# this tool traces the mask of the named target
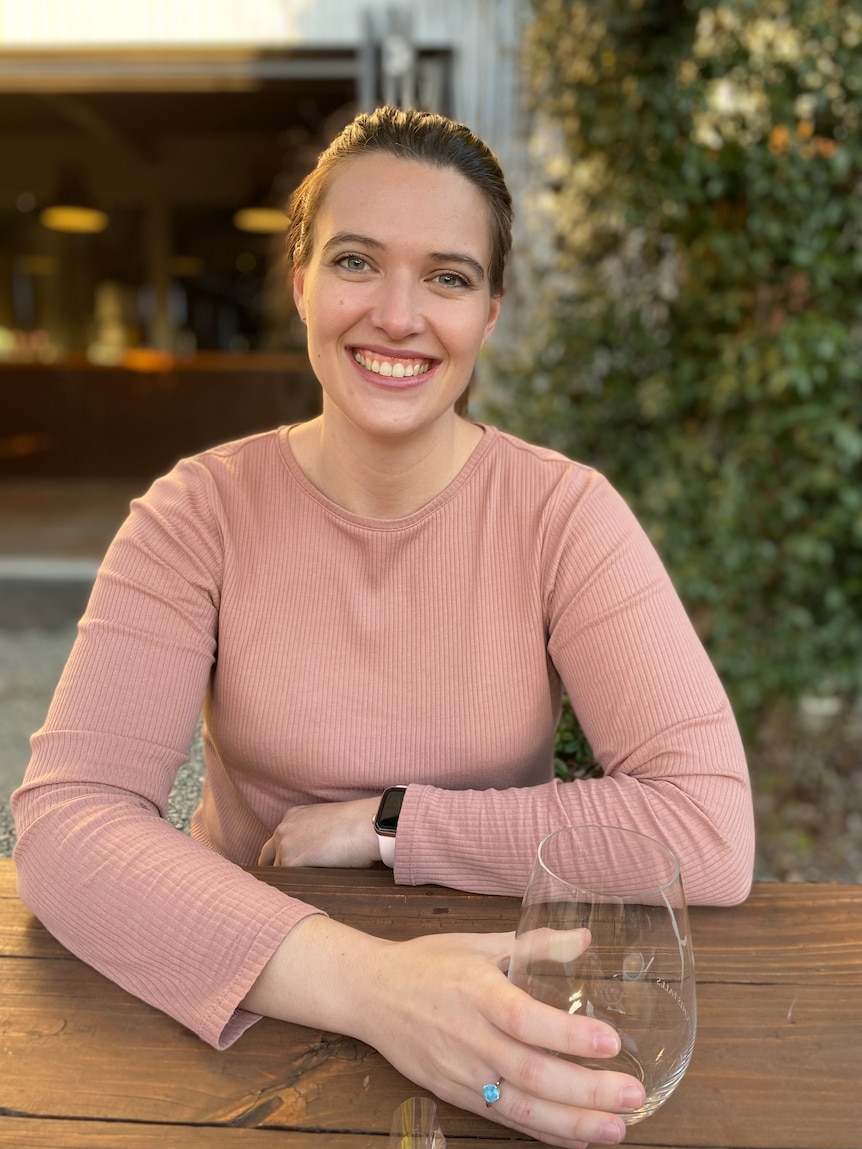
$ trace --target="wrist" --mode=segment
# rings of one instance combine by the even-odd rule
[[[361,1038],[366,1022],[368,988],[377,957],[376,952],[393,944],[338,922],[321,913],[308,916],[297,923],[283,939],[241,1004],[241,1008],[277,1019]]]
[[[380,859],[390,868],[394,868],[396,836],[401,808],[406,792],[406,786],[400,785],[385,789],[373,820],[374,829],[377,836]]]

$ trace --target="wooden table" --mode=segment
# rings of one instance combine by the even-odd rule
[[[28,1149],[385,1149],[392,1112],[407,1097],[423,1092],[395,1072],[375,1051],[352,1039],[265,1019],[226,1052],[216,1052],[171,1020],[125,993],[76,959],[50,937],[16,897],[12,862],[0,859],[0,1147]],[[627,1146],[722,1147],[726,1149],[860,1149],[862,1145],[862,886],[759,883],[744,907],[691,910],[698,979],[699,1027],[691,1067],[676,1093],[658,1114],[629,1131]],[[517,917],[518,900],[474,895],[434,887],[396,888],[388,871],[254,871],[258,876],[326,909],[338,920],[393,939],[434,931],[511,929]],[[443,1104],[439,1112],[450,1149],[502,1149],[526,1141],[480,1118]]]

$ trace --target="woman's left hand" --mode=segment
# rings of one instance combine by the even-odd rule
[[[351,801],[325,803],[295,807],[289,810],[262,849],[258,861],[260,866],[295,867],[313,866],[328,867],[365,868],[381,860],[373,819],[379,804],[378,797]]]

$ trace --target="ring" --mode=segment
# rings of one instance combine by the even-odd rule
[[[484,1086],[482,1090],[483,1097],[487,1108],[489,1108],[500,1099],[500,1087],[502,1078],[495,1082],[489,1083]]]

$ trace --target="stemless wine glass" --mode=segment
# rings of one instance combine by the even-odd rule
[[[446,1149],[446,1140],[438,1121],[436,1104],[430,1097],[414,1096],[402,1103],[393,1115],[389,1143],[390,1149]]]
[[[607,825],[578,825],[556,831],[542,840],[523,901],[509,968],[509,979],[536,999],[570,1012],[606,1021],[618,1031],[622,1050],[615,1058],[571,1058],[591,1068],[616,1070],[637,1077],[645,1086],[646,1100],[638,1110],[620,1115],[630,1125],[654,1113],[673,1092],[686,1071],[693,1050],[696,1028],[696,999],[694,967],[687,912],[678,862],[672,851],[657,840],[637,832]]]

